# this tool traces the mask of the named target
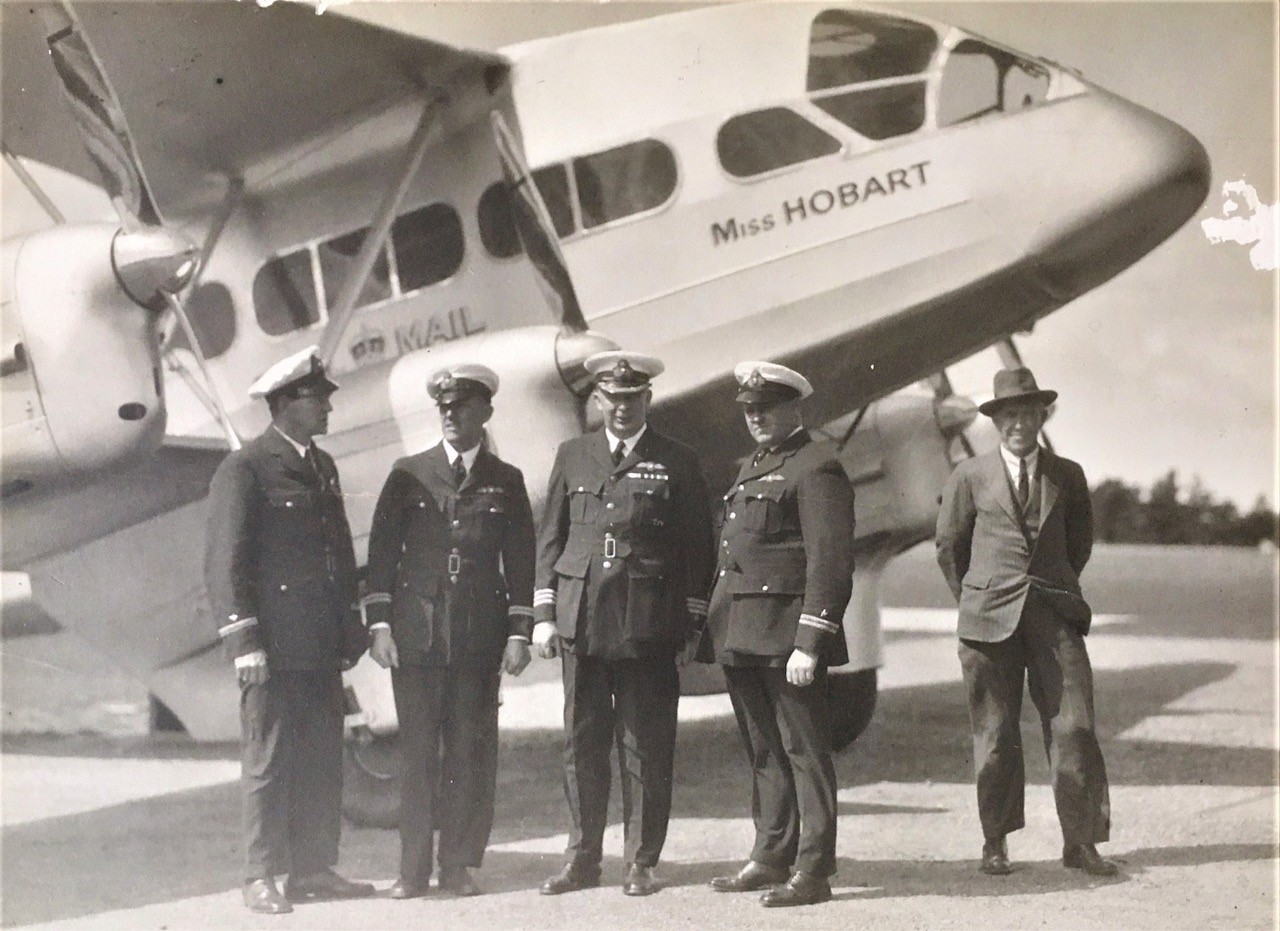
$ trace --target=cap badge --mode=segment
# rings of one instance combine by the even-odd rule
[[[746,381],[743,383],[743,387],[754,390],[759,390],[765,387],[766,380],[758,369],[753,369]]]
[[[624,379],[633,371],[627,359],[620,359],[615,365],[612,376],[616,379]]]

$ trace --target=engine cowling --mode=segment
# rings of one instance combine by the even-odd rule
[[[157,450],[164,434],[166,417],[160,368],[156,313],[136,302],[124,288],[166,278],[178,257],[157,239],[152,245],[142,240],[151,234],[123,234],[113,225],[59,226],[4,245],[4,293],[6,334],[4,384],[3,462],[7,488],[40,483],[54,478],[92,473],[136,460]]]

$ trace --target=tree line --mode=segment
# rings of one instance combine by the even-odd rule
[[[1259,496],[1251,510],[1244,514],[1231,501],[1219,501],[1204,488],[1198,476],[1193,477],[1185,492],[1180,487],[1176,470],[1171,470],[1146,491],[1117,479],[1105,479],[1091,489],[1096,539],[1103,542],[1169,544],[1256,546],[1265,541],[1280,545],[1280,527],[1277,516],[1264,496]]]

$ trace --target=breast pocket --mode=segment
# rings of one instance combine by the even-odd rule
[[[632,520],[635,524],[655,528],[665,527],[668,522],[668,515],[670,495],[670,481],[650,480],[633,481],[635,485],[631,488]]]
[[[596,479],[569,485],[569,508],[570,520],[575,523],[593,523],[597,520],[601,507],[601,496],[604,485],[602,480]]]
[[[748,493],[743,504],[743,527],[748,531],[765,534],[778,532],[784,527],[784,518],[783,489],[763,488]]]

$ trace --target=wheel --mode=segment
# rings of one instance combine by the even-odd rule
[[[401,765],[398,738],[358,736],[344,743],[342,811],[345,817],[354,825],[392,829],[398,828],[399,816]]]
[[[850,746],[869,724],[875,708],[877,691],[877,670],[873,668],[849,673],[832,673],[828,675],[828,690],[833,750],[838,752]]]

